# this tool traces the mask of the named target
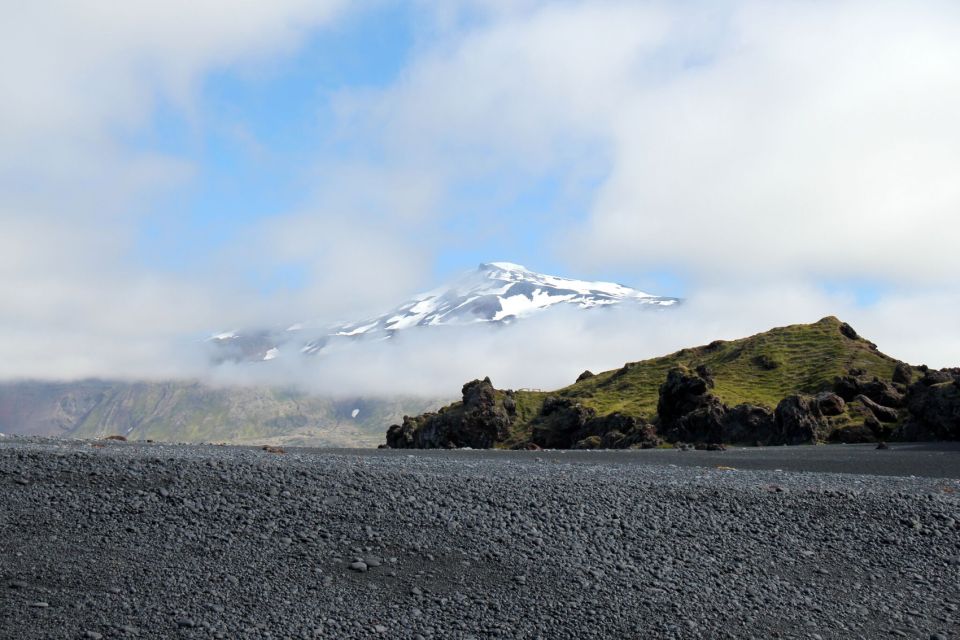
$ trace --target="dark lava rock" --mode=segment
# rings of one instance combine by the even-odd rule
[[[723,442],[766,443],[770,442],[774,435],[775,425],[775,419],[774,412],[765,407],[743,403],[728,411],[723,427]]]
[[[955,440],[960,439],[960,388],[951,374],[949,380],[929,385],[929,378],[941,379],[943,372],[928,372],[922,380],[909,386],[906,403],[909,414],[907,421],[895,434],[897,440],[930,440],[934,439]]]
[[[594,418],[596,414],[595,410],[573,400],[556,396],[548,396],[542,406],[540,414],[533,420],[531,441],[542,448],[561,449],[567,449],[590,435],[585,428],[588,422]]]
[[[694,373],[685,368],[675,368],[670,371],[665,382],[661,385],[658,406],[661,432],[669,441],[718,443],[725,442],[768,442],[774,434],[774,416],[769,409],[744,403],[731,409],[710,392],[713,382],[710,372],[704,369]]]
[[[838,416],[844,413],[845,409],[845,403],[844,399],[835,393],[828,392],[824,392],[816,395],[816,406],[822,416]]]
[[[867,408],[876,419],[882,422],[893,423],[899,421],[899,414],[897,410],[892,408],[883,406],[875,402],[865,395],[858,395],[855,399]]]
[[[892,381],[895,383],[906,384],[908,385],[912,383],[913,379],[913,369],[910,365],[903,362],[898,362],[893,372]]]
[[[863,376],[853,374],[837,378],[834,383],[834,392],[848,402],[853,401],[858,395],[864,395],[876,403],[885,407],[900,408],[904,406],[905,396],[893,384],[875,377],[869,380]]]
[[[780,363],[766,354],[759,354],[752,359],[752,363],[759,368],[765,370],[776,370],[780,365]]]
[[[779,403],[775,411],[775,416],[777,431],[775,438],[777,444],[799,444],[812,443],[824,438],[829,432],[831,426],[827,417],[822,414],[816,397],[798,394],[786,397]]]
[[[598,417],[593,409],[566,398],[551,396],[546,399],[540,413],[532,423],[531,442],[539,447],[560,449],[583,448],[654,448],[660,441],[653,426],[642,419],[617,412]]]
[[[839,328],[841,334],[850,339],[855,340],[860,338],[859,334],[854,330],[852,326],[845,322],[842,322]]]
[[[393,448],[456,448],[461,447],[488,448],[507,438],[515,410],[512,397],[504,393],[500,401],[489,378],[469,382],[462,387],[462,403],[445,408],[435,413],[428,413],[415,417],[405,416],[402,424],[390,426],[387,433],[387,446]]]
[[[589,370],[586,370],[577,377],[576,382],[580,382],[587,379],[591,378],[595,376],[595,374]]]
[[[665,381],[660,387],[657,411],[662,425],[670,429],[691,414],[698,411],[707,410],[713,405],[720,401],[708,392],[712,387],[712,381],[685,368],[679,367],[670,370]]]
[[[871,443],[876,441],[874,430],[865,423],[863,424],[857,424],[838,428],[831,432],[830,437],[830,441],[851,444]]]

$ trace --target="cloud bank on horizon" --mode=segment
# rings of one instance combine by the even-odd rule
[[[385,352],[360,347],[330,356],[305,372],[295,363],[269,374],[331,392],[447,392],[454,381],[489,373],[499,385],[550,387],[586,368],[601,369],[695,344],[838,314],[891,355],[936,366],[960,365],[960,283],[955,275],[954,245],[960,236],[960,41],[960,8],[954,2],[538,2],[350,3],[289,0],[239,4],[207,0],[188,3],[51,2],[4,9],[0,40],[0,378],[151,377],[211,375],[221,381],[263,382],[264,373],[234,370],[209,373],[199,339],[212,330],[322,318],[354,318],[385,310],[448,273],[482,260],[510,260],[560,275],[619,281],[689,301],[674,314],[556,314],[506,332],[407,338]]]

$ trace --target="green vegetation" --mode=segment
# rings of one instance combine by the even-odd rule
[[[644,361],[628,363],[619,369],[600,373],[552,393],[519,391],[514,394],[519,419],[515,423],[513,440],[519,441],[529,431],[529,423],[549,394],[573,399],[596,410],[598,415],[605,415],[616,411],[650,420],[656,416],[659,389],[671,367],[684,366],[693,369],[705,364],[712,372],[715,382],[713,393],[729,406],[746,403],[774,408],[781,399],[796,392],[811,394],[831,388],[836,377],[845,375],[852,369],[861,369],[866,375],[890,379],[897,361],[877,351],[873,344],[859,337],[849,337],[842,332],[843,323],[835,317],[827,317],[813,324],[786,326],[740,340],[714,342],[704,346],[685,349],[669,355]]]

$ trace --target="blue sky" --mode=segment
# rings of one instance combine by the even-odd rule
[[[310,168],[325,153],[334,159],[340,150],[330,105],[332,95],[346,87],[385,87],[401,70],[414,43],[413,16],[405,5],[396,4],[375,12],[360,13],[335,26],[313,29],[297,52],[251,67],[221,69],[204,78],[194,108],[188,113],[160,103],[149,126],[137,136],[136,144],[144,150],[176,155],[193,163],[196,173],[188,185],[153,205],[153,215],[143,220],[138,253],[153,266],[169,269],[193,269],[212,253],[237,240],[237,232],[245,226],[298,207],[311,192]],[[292,276],[287,285],[298,286],[300,278]]]
[[[142,219],[135,254],[150,268],[184,272],[202,269],[211,256],[241,239],[245,229],[305,204],[316,189],[313,168],[345,156],[378,155],[367,140],[355,140],[341,132],[331,102],[343,91],[383,90],[396,82],[419,46],[428,45],[432,35],[419,24],[414,4],[390,2],[373,10],[354,13],[336,25],[313,29],[294,53],[249,66],[220,69],[203,78],[194,104],[188,111],[159,100],[147,126],[137,132],[130,143],[143,151],[172,155],[187,161],[195,168],[191,181],[152,203],[148,214]],[[484,261],[509,260],[546,272],[582,276],[549,245],[551,230],[582,221],[603,174],[575,175],[561,167],[552,171],[519,176],[495,170],[452,186],[445,217],[436,228],[445,240],[431,257],[430,279],[440,281]],[[685,279],[676,273],[659,270],[636,271],[619,268],[599,268],[586,275],[634,284],[674,295],[685,295]],[[305,286],[308,276],[296,263],[249,270],[242,276],[263,292]],[[468,28],[472,20],[466,19],[459,28]]]
[[[425,26],[416,4],[397,2],[351,13],[334,24],[313,28],[293,51],[250,64],[221,67],[203,76],[190,109],[158,99],[147,125],[136,132],[129,144],[143,151],[172,155],[193,165],[193,179],[150,203],[141,225],[134,253],[148,268],[185,273],[204,269],[211,258],[232,245],[242,244],[248,230],[308,203],[318,188],[316,168],[346,159],[368,158],[376,165],[382,151],[370,138],[343,130],[333,105],[341,93],[385,91],[400,81],[420,50],[434,45],[438,35]],[[560,164],[518,175],[513,166],[476,173],[447,185],[444,215],[430,231],[443,240],[430,248],[429,271],[418,284],[425,287],[485,260],[511,260],[545,272],[619,281],[667,295],[687,296],[696,279],[682,267],[684,259],[665,260],[663,265],[577,264],[554,242],[557,229],[573,228],[586,221],[598,188],[608,176],[609,167],[602,162],[585,173]],[[265,295],[285,289],[299,290],[309,285],[309,271],[294,261],[235,268],[234,275]],[[825,292],[852,296],[861,305],[873,304],[888,286],[878,279],[844,276],[819,280]],[[680,66],[686,70],[711,65],[711,56],[695,47]],[[481,22],[468,17],[456,27],[467,32]],[[676,55],[671,51],[662,56],[669,61]]]

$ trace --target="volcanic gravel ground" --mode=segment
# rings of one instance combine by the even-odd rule
[[[478,459],[464,454],[360,456],[331,452],[278,453],[231,447],[67,442],[25,438],[0,438],[0,638],[226,637],[437,638],[960,638],[960,483],[956,480],[725,469],[724,452],[716,453],[714,468],[570,462],[522,451]]]

